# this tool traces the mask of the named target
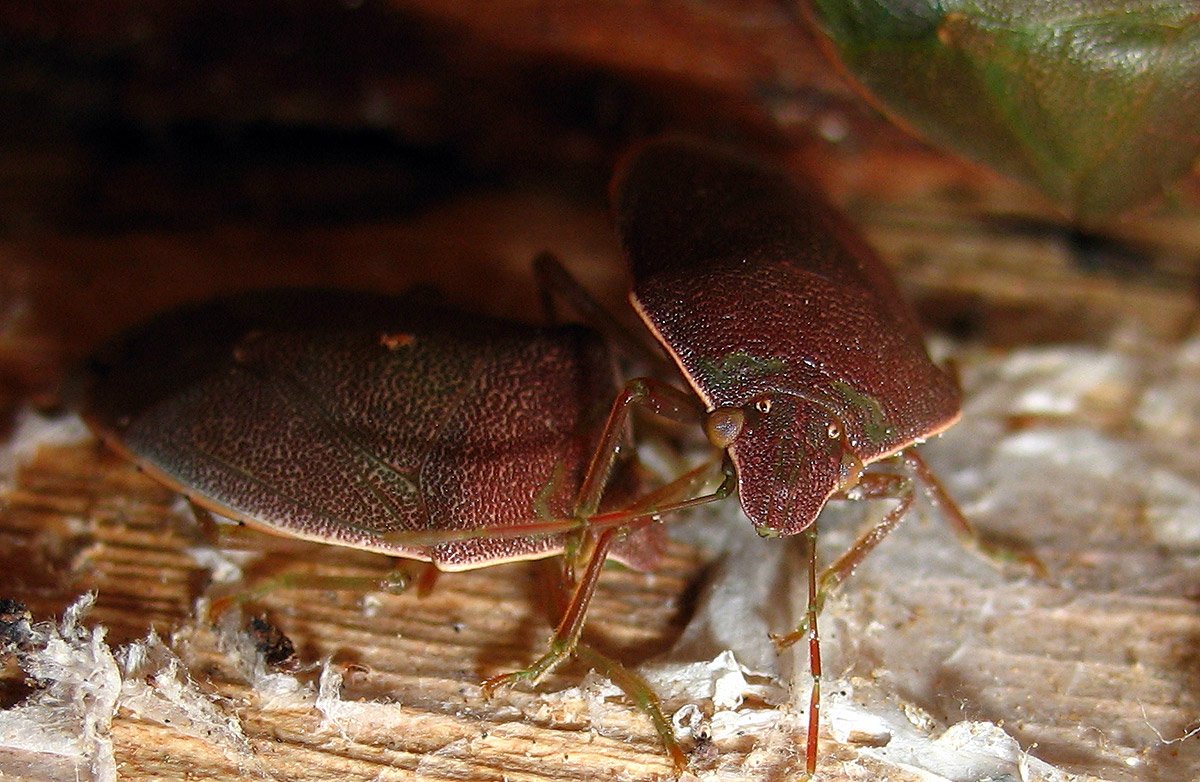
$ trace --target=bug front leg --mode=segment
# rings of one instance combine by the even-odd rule
[[[490,696],[496,688],[524,680],[535,682],[573,655],[577,655],[591,668],[600,672],[614,682],[648,718],[678,773],[687,769],[687,760],[676,739],[671,725],[663,713],[659,699],[648,684],[615,659],[580,641],[587,608],[593,596],[605,558],[621,529],[608,529],[595,536],[588,536],[594,540],[583,576],[574,583],[574,590],[551,640],[549,650],[531,666],[522,670],[489,678],[481,685],[485,695]],[[560,575],[563,584],[570,586],[571,574],[567,567]]]
[[[626,509],[597,517],[597,529],[587,529],[577,557],[587,562],[582,577],[574,578],[574,567],[564,567],[562,580],[574,589],[551,640],[549,650],[532,665],[523,670],[490,678],[483,683],[484,691],[490,693],[500,686],[523,680],[535,682],[570,657],[575,650],[582,632],[587,611],[609,550],[617,538],[627,530],[633,521],[647,521],[661,514],[724,499],[732,493],[736,485],[736,476],[727,468],[724,479],[717,489],[707,494],[684,499],[676,498],[695,484],[698,475],[706,466],[702,466],[651,493]]]
[[[809,606],[803,621],[790,633],[770,636],[780,651],[803,639],[810,627],[815,628],[815,620],[829,594],[844,582],[868,554],[877,547],[908,513],[914,499],[912,481],[906,476],[889,473],[864,473],[856,486],[847,492],[846,497],[854,500],[897,498],[899,502],[856,540],[854,544],[818,576],[814,575],[810,578]],[[815,568],[815,531],[812,540],[814,548],[810,553],[810,569]]]
[[[579,492],[576,505],[577,516],[588,517],[594,515],[599,506],[604,490],[625,438],[628,419],[634,405],[643,407],[658,416],[685,423],[702,421],[703,410],[693,396],[662,382],[647,378],[636,378],[627,382],[610,409],[610,413]]]
[[[848,498],[858,499],[898,497],[899,501],[880,521],[869,529],[837,560],[817,576],[817,524],[812,524],[805,532],[808,549],[807,578],[808,596],[804,619],[792,633],[770,636],[780,651],[796,643],[807,635],[812,689],[810,695],[806,744],[806,779],[815,773],[820,719],[820,683],[822,672],[818,616],[829,593],[838,587],[867,555],[885,538],[906,515],[913,501],[912,482],[905,475],[866,473],[847,494]]]
[[[600,672],[618,686],[635,705],[641,711],[648,716],[677,773],[681,773],[687,769],[687,759],[675,736],[672,725],[663,712],[659,698],[646,682],[615,659],[598,651],[589,645],[581,643],[577,648],[578,655],[590,668]]]
[[[815,524],[807,530],[807,539],[809,554],[807,571],[808,597],[806,612],[806,622],[809,629],[809,655],[812,686],[810,697],[806,743],[806,776],[811,777],[815,772],[818,750],[818,738],[820,719],[820,683],[822,672],[819,631],[817,617],[821,607],[819,600],[822,594],[818,589],[816,560],[817,528]]]
[[[545,654],[526,669],[489,678],[481,687],[489,695],[498,687],[521,681],[535,682],[576,653],[591,667],[600,671],[617,684],[652,723],[677,771],[686,769],[686,759],[651,687],[615,660],[580,642],[585,618],[609,550],[616,539],[630,529],[657,520],[664,514],[727,498],[736,490],[736,476],[728,459],[722,460],[723,480],[713,492],[692,497],[698,485],[706,481],[713,465],[706,462],[618,511],[596,515],[611,469],[615,462],[632,405],[643,405],[658,415],[678,420],[698,419],[702,414],[693,398],[669,386],[645,378],[629,382],[612,407],[610,415],[578,494],[577,504],[579,548],[566,557],[560,580],[573,591]],[[576,577],[576,562],[587,562],[581,577]]]
[[[966,549],[976,552],[992,563],[1017,561],[1039,576],[1045,576],[1045,567],[1032,553],[1015,541],[986,541],[970,523],[930,468],[912,447],[898,455],[913,477],[891,473],[864,473],[856,485],[843,493],[842,498],[855,500],[896,498],[898,502],[887,514],[858,538],[852,546],[822,572],[817,581],[816,607],[819,612],[829,594],[836,590],[906,516],[914,500],[913,478],[919,482],[926,495],[950,526]],[[792,633],[771,636],[779,649],[787,648],[804,637],[812,620],[808,615]]]

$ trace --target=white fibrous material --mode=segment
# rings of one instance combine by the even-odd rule
[[[250,746],[236,717],[225,712],[214,696],[202,692],[192,680],[184,662],[152,631],[145,640],[130,644],[119,650],[117,655],[122,676],[119,706],[142,719],[168,726],[187,735],[202,739],[221,747],[227,758],[242,762],[250,753]]]
[[[69,759],[74,764],[76,777],[97,782],[116,782],[117,773],[109,731],[121,692],[121,672],[105,640],[103,627],[85,628],[79,623],[94,603],[95,594],[86,594],[68,608],[59,624],[39,623],[34,626],[29,651],[21,654],[22,666],[28,675],[42,686],[20,704],[0,712],[0,747]]]
[[[144,639],[113,650],[106,644],[104,627],[86,628],[80,623],[96,599],[89,592],[68,608],[59,624],[44,622],[33,625],[30,639],[17,654],[21,667],[37,688],[23,702],[0,712],[0,746],[21,754],[13,757],[45,756],[60,760],[41,764],[55,769],[44,778],[116,782],[118,776],[109,731],[118,711],[147,722],[156,723],[217,746],[228,759],[251,772],[261,771],[236,715],[222,698],[198,685],[189,674],[188,664],[153,631]],[[271,671],[244,632],[237,629],[236,616],[223,623],[222,647],[235,667],[254,688],[262,708],[310,708],[313,704],[313,690],[288,674]],[[10,771],[4,759],[0,758],[0,778]]]

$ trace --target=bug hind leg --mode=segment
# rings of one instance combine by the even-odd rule
[[[391,570],[382,576],[356,575],[319,575],[308,572],[290,572],[263,579],[234,593],[218,597],[210,602],[208,614],[214,620],[233,607],[241,606],[278,590],[301,589],[305,590],[346,591],[359,593],[380,592],[395,595],[403,593],[415,587],[419,596],[429,595],[438,573],[431,563],[419,563],[408,560],[399,560]]]

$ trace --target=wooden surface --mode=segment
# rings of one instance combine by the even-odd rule
[[[400,290],[426,282],[463,307],[524,318],[537,311],[528,260],[540,249],[556,251],[610,306],[620,307],[624,285],[603,202],[605,170],[628,139],[664,127],[740,139],[820,178],[894,268],[930,326],[938,351],[958,365],[968,400],[964,421],[924,451],[980,528],[1028,543],[1049,569],[1042,579],[970,557],[926,505],[873,555],[822,615],[827,663],[820,780],[1025,778],[1165,782],[1196,777],[1200,699],[1196,682],[1200,540],[1200,334],[1196,327],[1200,220],[1191,188],[1111,229],[1123,243],[1086,244],[1027,191],[915,144],[869,116],[770,3],[716,3],[703,15],[687,4],[560,4],[538,16],[523,3],[498,3],[496,13],[465,13],[463,4],[396,4],[413,28],[368,8],[385,33],[416,35],[441,66],[414,72],[382,46],[347,47],[339,81],[267,79],[329,21],[319,14],[240,16],[247,42],[256,28],[288,30],[271,46],[228,48],[228,59],[183,59],[185,18],[147,16],[132,2],[102,24],[18,15],[7,32],[26,44],[26,72],[46,77],[41,101],[9,129],[0,184],[0,409],[5,415],[4,497],[0,500],[0,594],[26,602],[36,621],[56,622],[87,592],[96,602],[64,640],[73,664],[33,682],[11,656],[3,669],[0,770],[11,779],[290,779],[653,780],[672,776],[646,719],[599,678],[571,665],[541,685],[482,698],[478,681],[532,660],[549,632],[536,566],[512,565],[443,577],[429,597],[353,590],[276,590],[213,623],[205,602],[274,573],[381,576],[393,568],[386,558],[235,531],[215,542],[174,497],[52,415],[40,417],[69,366],[101,339],[168,306],[223,291],[285,283]],[[606,571],[588,625],[597,643],[653,680],[669,714],[703,714],[712,741],[687,741],[695,776],[723,780],[794,780],[802,767],[806,662],[798,652],[776,658],[764,635],[797,619],[796,551],[783,541],[758,541],[730,503],[681,527],[663,569],[651,574]],[[242,633],[249,616],[265,616],[295,643],[296,657],[282,669],[265,668]],[[728,650],[761,674],[738,686],[742,702],[705,691],[697,666]],[[367,83],[388,96],[387,143],[338,136],[361,121]],[[832,510],[823,519],[822,556],[834,556],[877,508]],[[71,87],[108,84],[115,113],[84,134]],[[133,62],[116,80],[96,63]],[[660,31],[653,39],[611,36],[632,29]],[[48,731],[44,745],[29,739],[30,723]],[[64,443],[49,436],[57,420],[69,427]],[[189,73],[173,87],[165,62]]]
[[[1135,416],[1155,389],[1186,388],[1196,376],[1192,294],[1178,286],[1078,272],[1055,252],[1037,251],[1006,235],[982,239],[948,217],[896,224],[896,207],[878,211],[869,233],[896,258],[908,284],[951,323],[969,303],[993,342],[965,340],[954,348],[971,402],[965,421],[926,450],[979,525],[1029,542],[1051,570],[1044,583],[973,561],[932,514],[923,513],[889,540],[826,611],[827,717],[831,726],[881,700],[884,714],[904,703],[930,713],[927,737],[964,718],[1003,724],[1034,757],[1101,779],[1174,779],[1195,760],[1194,740],[1164,744],[1187,733],[1197,713],[1189,662],[1200,627],[1193,601],[1196,532],[1185,505],[1174,539],[1154,527],[1165,477],[1195,479],[1195,411],[1177,410],[1154,429]],[[551,677],[539,692],[506,691],[490,702],[477,689],[481,678],[533,659],[547,632],[535,569],[521,564],[443,577],[431,597],[282,589],[256,600],[248,613],[269,617],[297,645],[296,672],[265,679],[231,642],[241,625],[218,634],[196,606],[197,599],[238,590],[238,583],[213,583],[223,558],[242,563],[251,580],[281,572],[382,576],[392,567],[387,559],[241,532],[223,541],[220,555],[174,497],[87,440],[42,449],[17,473],[3,510],[5,593],[27,602],[37,619],[52,620],[85,591],[99,595],[84,624],[106,628],[106,645],[118,651],[156,631],[181,659],[189,695],[237,727],[215,731],[179,705],[140,706],[124,689],[107,730],[122,779],[174,779],[214,772],[229,778],[583,778],[609,768],[631,779],[667,778],[670,772],[645,718],[615,694],[597,695],[600,684],[573,667]],[[718,565],[697,548],[676,543],[665,568],[653,574],[606,573],[588,626],[621,658],[633,664],[667,650],[692,618]],[[764,779],[796,776],[804,710],[784,699],[782,721],[695,751],[695,771],[702,777]],[[821,778],[849,780],[866,769],[901,780],[916,772],[864,753],[861,738],[840,747],[825,737]],[[1097,438],[1150,459],[1154,472],[1129,472],[1120,487],[1106,471],[1056,474],[1089,454]],[[199,237],[168,235],[70,243],[71,249],[103,266],[105,253],[189,248]],[[291,246],[352,247],[365,238],[399,247],[409,230],[371,227],[286,240]],[[1034,329],[1044,338],[1073,312],[1106,327],[1053,344],[1021,341]],[[1003,444],[1036,442],[1051,437],[1047,458],[1011,475]],[[825,546],[832,555],[864,515],[830,515]],[[1022,408],[1022,394],[1050,393],[1060,385],[1064,412],[1051,415]],[[8,244],[8,258],[63,255],[62,242]],[[324,663],[344,680],[319,703],[316,694]],[[976,273],[955,264],[972,249],[993,263]],[[65,309],[93,294],[59,285],[55,290]],[[1098,378],[1078,391],[1067,380],[1091,365]],[[803,658],[789,661],[797,694],[806,687]],[[1044,324],[999,317],[1013,308],[1045,316]],[[51,262],[27,267],[28,272],[61,282]],[[138,679],[161,691],[162,662]],[[11,700],[29,693],[11,664]],[[671,712],[689,702],[660,683]],[[69,762],[55,778],[74,778],[82,767]],[[1014,246],[1024,248],[1030,269],[1016,265]],[[1081,350],[1081,370],[1059,352]],[[180,263],[178,278],[203,277]],[[936,670],[929,690],[913,686]],[[853,698],[836,705],[849,682]],[[762,635],[738,643],[762,647]],[[745,525],[727,508],[727,523]]]

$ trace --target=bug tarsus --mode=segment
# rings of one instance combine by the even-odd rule
[[[578,656],[585,664],[607,677],[622,690],[625,694],[650,720],[677,773],[682,773],[688,769],[688,760],[677,740],[671,723],[664,714],[660,700],[651,687],[645,681],[615,659],[601,652],[588,644],[580,643],[576,650]]]

